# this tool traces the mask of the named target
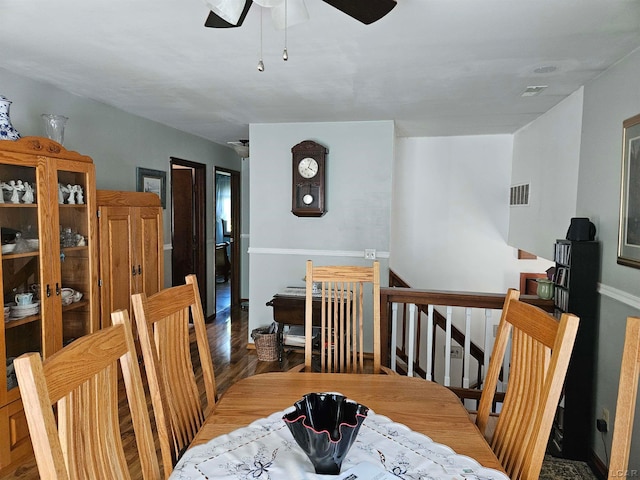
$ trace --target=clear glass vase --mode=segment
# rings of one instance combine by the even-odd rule
[[[64,136],[64,131],[66,123],[69,118],[61,115],[49,114],[42,114],[41,116],[44,122],[46,136],[50,139],[58,143],[63,144]]]

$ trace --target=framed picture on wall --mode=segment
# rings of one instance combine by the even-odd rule
[[[157,194],[161,199],[161,203],[164,210],[166,207],[166,171],[155,170],[139,167],[136,168],[137,180],[137,192],[149,192]]]
[[[640,269],[640,114],[623,121],[623,145],[620,206],[619,233],[617,263]]]

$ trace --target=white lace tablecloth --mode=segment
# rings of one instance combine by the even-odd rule
[[[296,442],[282,419],[284,411],[256,421],[248,426],[215,438],[207,443],[189,449],[177,464],[170,478],[174,480],[231,479],[256,480],[340,479],[344,476],[317,475],[309,459]],[[505,474],[493,469],[485,468],[472,458],[457,454],[449,447],[434,442],[429,438],[370,410],[366,419],[363,423],[356,439],[342,464],[341,473],[363,461],[375,464],[400,479],[431,480],[455,480],[459,479],[492,480],[509,480]]]

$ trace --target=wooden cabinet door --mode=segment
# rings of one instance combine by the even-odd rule
[[[137,284],[136,293],[144,292],[149,296],[159,291],[162,287],[164,282],[163,263],[162,257],[163,253],[162,209],[158,207],[136,207],[136,254]]]
[[[54,327],[57,334],[55,341],[56,350],[78,338],[95,331],[99,328],[97,270],[97,258],[98,244],[96,236],[95,173],[93,164],[58,159],[54,162],[48,162],[52,167],[49,199],[57,207],[48,221],[53,225],[50,233],[52,269],[52,281],[55,285],[56,308],[59,312],[60,323]],[[60,196],[59,185],[72,188],[66,199],[64,193]],[[44,327],[50,329],[48,324]]]
[[[51,276],[51,266],[47,233],[50,229],[46,215],[51,215],[48,195],[48,180],[46,158],[29,155],[13,155],[0,151],[0,178],[5,186],[10,182],[14,184],[19,180],[33,186],[35,193],[32,203],[14,203],[10,198],[13,192],[4,188],[0,190],[3,200],[0,204],[0,226],[2,230],[3,243],[2,256],[0,264],[0,287],[2,291],[2,304],[5,309],[3,327],[0,331],[0,351],[5,358],[7,375],[0,379],[0,406],[17,400],[20,396],[12,363],[13,359],[26,352],[48,352],[54,341],[47,341],[53,336],[55,332],[47,332],[43,326],[44,311],[52,317],[52,325],[56,318],[55,305],[47,300],[42,293]],[[17,293],[31,293],[35,307],[23,307],[30,311],[27,316],[14,309],[15,297]],[[4,436],[5,430],[0,424],[0,433]]]
[[[100,263],[100,298],[102,328],[111,324],[110,313],[119,309],[128,309],[133,322],[131,310],[131,294],[145,292],[150,295],[160,290],[164,284],[163,257],[163,229],[162,222],[163,210],[158,196],[148,192],[133,192],[102,190],[97,190],[96,197],[99,213]]]
[[[131,312],[130,297],[135,288],[134,283],[136,277],[132,273],[137,266],[134,262],[135,250],[135,220],[132,209],[128,207],[104,207],[100,207],[99,227],[100,247],[101,303],[101,328],[111,325],[110,313],[120,309],[125,309]]]

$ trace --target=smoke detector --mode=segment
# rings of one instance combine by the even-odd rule
[[[527,97],[539,95],[542,91],[548,87],[547,85],[543,85],[539,86],[527,86],[525,90],[521,96],[523,97]]]

